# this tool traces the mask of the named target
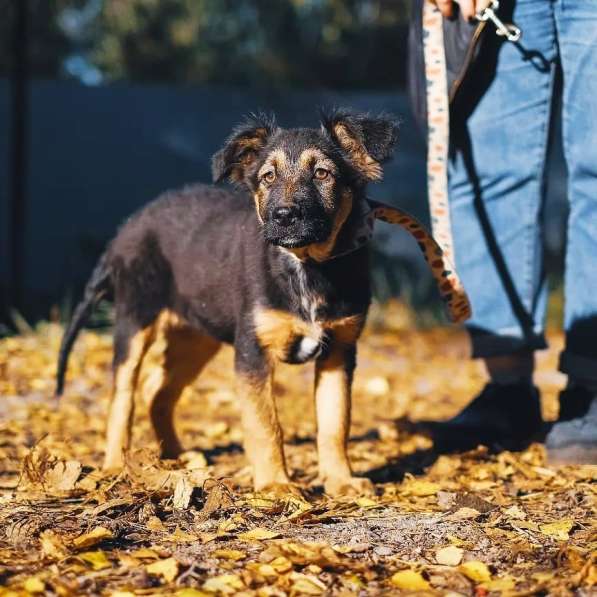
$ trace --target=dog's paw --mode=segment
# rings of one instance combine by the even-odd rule
[[[289,482],[285,483],[276,482],[264,486],[257,490],[260,493],[273,494],[277,498],[283,498],[288,496],[303,497],[303,494],[300,487],[296,484]]]
[[[325,479],[324,486],[325,493],[331,496],[353,496],[372,495],[374,492],[374,485],[369,479],[360,477],[345,477],[336,479],[331,478]]]

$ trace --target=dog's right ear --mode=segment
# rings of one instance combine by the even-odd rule
[[[213,182],[217,183],[227,178],[233,182],[239,183],[244,180],[247,168],[255,162],[258,153],[266,144],[269,138],[277,129],[274,116],[270,116],[263,114],[252,114],[240,125],[236,127],[221,149],[212,157],[212,174]]]

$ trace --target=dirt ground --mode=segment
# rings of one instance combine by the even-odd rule
[[[83,332],[73,352],[66,393],[59,404],[53,400],[53,375],[61,328],[47,324],[33,333],[0,341],[0,595],[179,595],[395,595],[597,595],[596,467],[547,467],[541,445],[533,445],[524,452],[491,454],[482,447],[468,453],[438,455],[427,437],[414,433],[405,420],[446,419],[460,410],[484,385],[484,374],[476,363],[467,360],[465,336],[453,329],[416,330],[409,310],[397,304],[373,312],[360,348],[354,392],[353,425],[350,452],[355,471],[374,480],[377,495],[329,499],[318,486],[314,442],[315,421],[311,393],[313,368],[286,366],[277,374],[276,384],[289,464],[295,480],[306,488],[305,497],[251,493],[249,472],[240,446],[242,438],[233,389],[232,352],[225,348],[192,387],[186,390],[177,411],[178,428],[187,451],[178,461],[159,462],[143,403],[138,404],[132,450],[121,475],[105,475],[98,469],[103,451],[103,432],[110,389],[111,337]],[[550,333],[550,349],[540,353],[536,381],[543,393],[544,417],[556,417],[556,397],[566,380],[555,371],[562,336]]]

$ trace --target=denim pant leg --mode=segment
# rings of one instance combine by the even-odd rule
[[[574,378],[592,382],[592,386],[597,385],[597,2],[585,2],[570,0],[560,0],[554,5],[563,77],[563,146],[569,174],[568,191],[570,210],[568,225],[565,282],[565,313],[566,347],[560,362],[560,369]]]
[[[540,216],[544,187],[544,176],[557,50],[552,3],[544,0],[517,0],[512,18],[524,30],[520,45],[488,39],[496,50],[483,53],[470,77],[477,77],[472,83],[488,78],[479,99],[467,109],[454,108],[449,171],[449,189],[456,264],[472,303],[473,315],[467,326],[472,339],[474,357],[500,356],[545,347],[543,328],[546,294],[542,270],[542,244]]]

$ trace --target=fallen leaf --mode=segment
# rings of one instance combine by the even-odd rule
[[[276,538],[280,536],[280,533],[263,528],[255,527],[249,531],[238,534],[238,538],[244,540],[258,540],[258,541]]]
[[[327,586],[315,576],[296,572],[290,573],[290,579],[292,583],[292,588],[293,594],[320,595],[326,591]]]
[[[472,560],[459,565],[458,570],[468,578],[476,582],[486,582],[491,580],[491,574],[486,564],[477,560]]]
[[[90,547],[102,541],[114,538],[113,532],[103,526],[97,526],[92,531],[83,534],[73,540],[73,544],[75,548],[80,549]]]
[[[449,566],[456,566],[460,564],[464,553],[464,550],[458,547],[452,545],[439,549],[436,553],[436,560],[439,564]]]
[[[90,552],[83,552],[78,554],[78,557],[84,561],[92,566],[93,570],[100,570],[111,567],[110,563],[104,552],[100,550],[96,551]]]
[[[23,586],[26,592],[34,594],[37,593],[45,593],[45,584],[40,578],[36,577],[29,577],[24,581]]]
[[[49,557],[55,559],[61,559],[66,556],[67,550],[63,540],[55,532],[48,529],[41,533],[40,538],[41,547],[44,554]]]
[[[430,588],[430,584],[424,579],[420,573],[413,570],[403,570],[394,573],[390,579],[391,584],[397,588],[410,591],[426,590]]]
[[[203,584],[203,589],[211,593],[226,594],[233,594],[245,588],[245,585],[239,576],[234,574],[224,574],[210,578]]]
[[[175,509],[185,509],[189,506],[192,494],[194,488],[189,479],[184,476],[182,476],[177,482],[175,486],[172,504]]]
[[[561,541],[567,541],[569,538],[569,533],[574,525],[574,520],[565,519],[556,522],[539,525],[540,532],[548,536],[553,537]]]
[[[217,558],[225,559],[233,561],[237,561],[245,558],[247,554],[243,551],[231,549],[219,549],[214,551],[212,555]]]
[[[145,569],[149,574],[163,577],[166,582],[172,582],[177,577],[179,570],[179,565],[177,560],[171,557],[169,558],[154,562],[151,564],[146,565]]]
[[[46,478],[47,484],[57,491],[65,492],[73,490],[82,470],[82,466],[80,462],[73,460],[57,462],[53,468],[49,470]]]
[[[411,480],[404,485],[403,492],[405,495],[409,495],[417,497],[424,497],[434,495],[440,490],[440,486],[436,483],[428,481],[418,480]]]

